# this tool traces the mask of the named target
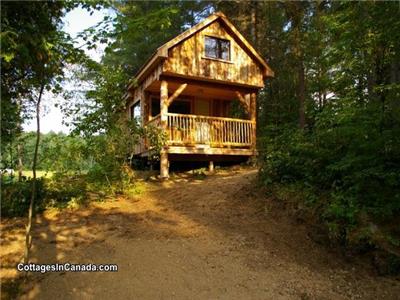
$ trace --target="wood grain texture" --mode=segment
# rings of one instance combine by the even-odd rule
[[[146,126],[153,125],[161,128],[167,135],[167,142],[161,151],[161,173],[163,177],[168,177],[168,153],[181,154],[249,155],[253,155],[256,150],[256,92],[264,86],[264,78],[270,75],[268,66],[243,37],[223,15],[215,14],[205,21],[161,46],[157,51],[156,56],[149,59],[149,66],[140,69],[140,76],[136,78],[136,85],[131,83],[124,97],[127,102],[127,115],[129,116],[130,106],[140,101],[142,117],[142,123]],[[205,40],[206,36],[229,40],[230,44],[229,61],[220,59],[206,57],[205,50]],[[227,108],[225,104],[237,98],[249,114],[249,120],[224,118]],[[175,99],[189,101],[191,106],[191,115],[168,113],[168,108]],[[151,97],[159,98],[160,114],[152,119],[151,115]],[[144,138],[136,149],[135,154],[142,154],[149,150],[150,145]],[[157,55],[163,59],[156,59]]]
[[[171,48],[168,53],[168,57],[163,64],[163,72],[173,73],[188,76],[200,77],[228,82],[245,84],[257,87],[264,87],[263,70],[246,49],[242,47],[235,36],[229,34],[221,21],[217,20],[194,34],[189,38]],[[214,59],[205,57],[205,36],[210,36],[225,39],[230,41],[230,61],[226,61],[219,59]]]

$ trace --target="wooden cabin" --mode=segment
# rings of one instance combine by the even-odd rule
[[[249,157],[256,154],[256,100],[259,89],[263,88],[265,79],[273,76],[273,72],[265,61],[222,13],[214,13],[204,20],[161,46],[140,69],[131,83],[125,96],[127,103],[126,113],[129,118],[137,118],[145,126],[152,124],[161,128],[166,133],[167,141],[160,154],[160,174],[163,179],[169,177],[169,160],[195,160],[202,159],[210,162],[211,170],[214,161],[222,158]],[[237,99],[246,111],[247,118],[234,118],[230,115],[232,102]],[[134,155],[146,157],[149,145],[144,140],[136,147]]]

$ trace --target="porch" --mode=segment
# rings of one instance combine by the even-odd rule
[[[228,84],[220,82],[209,82],[202,80],[196,80],[192,78],[183,78],[158,74],[150,79],[134,91],[133,98],[138,100],[129,107],[130,117],[137,118],[145,126],[154,126],[161,129],[165,133],[166,141],[160,153],[160,171],[162,178],[168,177],[169,164],[171,159],[175,160],[194,156],[210,162],[210,166],[220,157],[230,158],[235,160],[240,157],[247,157],[255,155],[256,149],[255,145],[256,139],[256,91],[254,87],[235,84]],[[148,141],[142,139],[135,149],[134,154],[143,157],[148,156],[152,147]],[[232,104],[236,99],[240,114],[232,112]],[[243,118],[235,118],[236,114]]]
[[[254,155],[255,129],[255,122],[250,120],[221,117],[193,115],[189,114],[165,113],[166,125],[164,129],[166,134],[166,149],[168,149],[168,153],[175,154],[205,154],[210,155],[214,154],[219,155]],[[161,127],[161,115],[158,115],[146,124],[152,126]]]

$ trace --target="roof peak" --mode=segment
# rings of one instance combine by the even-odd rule
[[[178,44],[187,39],[197,32],[208,26],[220,18],[229,30],[231,35],[234,35],[251,54],[258,63],[264,68],[264,72],[265,76],[272,77],[274,76],[274,73],[263,58],[262,58],[254,48],[243,36],[229,20],[224,13],[218,11],[211,14],[198,23],[192,27],[183,32],[172,39],[160,46],[156,51],[140,69],[134,77],[139,80],[152,64],[157,61],[157,58],[168,58],[168,50]]]

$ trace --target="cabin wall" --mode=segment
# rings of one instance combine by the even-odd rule
[[[182,94],[176,101],[182,101],[182,100],[190,102],[191,109],[190,114],[197,115],[209,116],[222,117],[229,117],[230,106],[232,102],[231,100],[221,99],[217,97],[212,95],[206,96],[197,96]],[[143,112],[145,119],[145,123],[152,119],[151,103],[152,99],[156,100],[160,106],[159,101],[160,96],[159,93],[149,93],[148,96],[149,97],[145,105],[149,110]],[[167,111],[171,112],[170,109]]]
[[[132,90],[127,92],[129,96],[126,105],[126,113],[128,120],[130,117],[130,107],[140,101],[141,109],[142,120],[142,124],[144,124],[148,121],[149,117],[149,112],[150,108],[148,106],[150,103],[148,97],[150,96],[146,90],[153,82],[158,80],[160,75],[162,72],[162,64],[159,64],[153,71],[148,74],[140,84]]]
[[[260,87],[264,86],[262,70],[258,64],[253,59],[226,30],[218,20],[207,27],[191,36],[191,37],[169,50],[168,57],[163,66],[163,72],[174,73],[181,75],[197,77],[214,80],[226,81],[227,82],[245,84]],[[229,40],[231,51],[230,56],[230,61],[226,61],[205,57],[205,36],[210,36]]]

